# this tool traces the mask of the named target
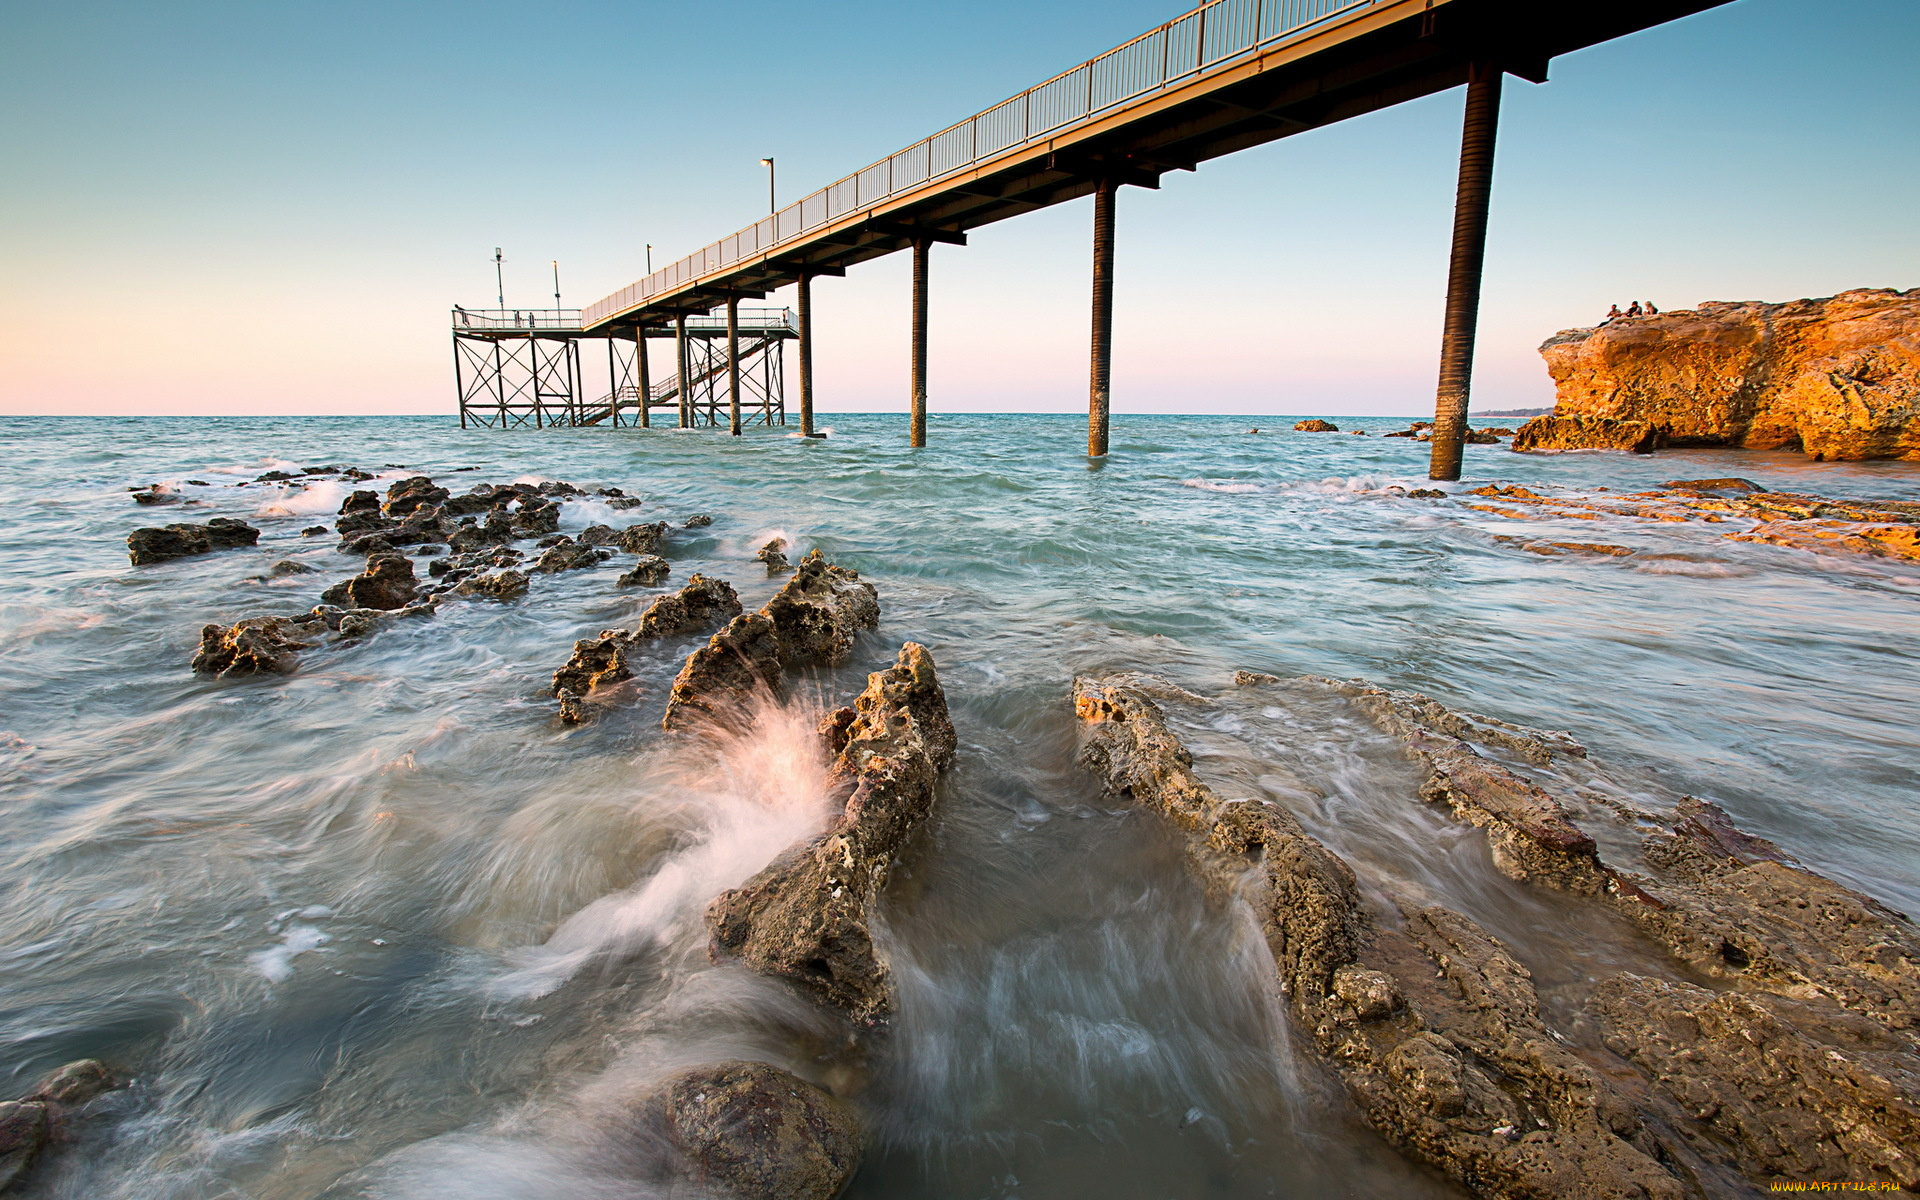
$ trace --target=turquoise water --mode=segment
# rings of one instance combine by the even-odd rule
[[[1140,666],[1216,691],[1235,668],[1365,677],[1511,720],[1571,730],[1614,765],[1714,800],[1815,867],[1907,912],[1920,911],[1919,566],[1731,541],[1717,525],[1631,520],[1523,522],[1384,490],[1424,485],[1425,445],[1289,430],[1295,418],[1122,417],[1107,462],[1090,466],[1078,417],[936,416],[928,450],[908,450],[899,416],[831,416],[824,442],[763,431],[459,431],[448,418],[0,420],[13,469],[0,481],[0,763],[8,837],[0,849],[0,1081],[17,1090],[51,1064],[99,1055],[137,1079],[26,1192],[43,1197],[647,1196],[622,1165],[622,1105],[672,1065],[748,1053],[819,1075],[828,1025],[780,991],[704,956],[703,904],[826,818],[804,729],[814,707],[850,694],[908,638],[933,649],[963,744],[938,817],[900,872],[885,918],[902,987],[900,1026],[859,1085],[877,1145],[850,1194],[865,1198],[1450,1195],[1360,1130],[1323,1077],[1294,1057],[1259,947],[1241,922],[1206,905],[1163,829],[1102,799],[1074,767],[1069,685],[1075,672]],[[695,569],[734,580],[750,608],[775,590],[751,553],[776,533],[858,568],[879,587],[885,616],[854,657],[732,744],[666,742],[656,721],[685,639],[642,661],[624,703],[583,728],[560,727],[544,687],[576,638],[632,621],[648,596],[614,588],[615,566],[542,578],[518,604],[455,603],[354,645],[311,651],[291,678],[212,683],[187,670],[202,623],[304,608],[358,565],[300,529],[330,521],[342,490],[231,486],[271,468],[327,462],[467,482],[551,477],[646,497],[631,513],[570,502],[562,527],[714,515],[668,547],[676,585]],[[1728,473],[1824,495],[1920,499],[1920,468],[1735,452],[1526,456],[1468,446],[1467,481],[1615,491]],[[242,516],[264,530],[259,548],[130,569],[123,538],[136,525]],[[1516,535],[1632,545],[1631,558],[1543,557],[1497,538]],[[125,488],[190,478],[199,506],[138,509]],[[321,573],[259,581],[283,557]],[[1405,420],[1331,418],[1378,433]]]

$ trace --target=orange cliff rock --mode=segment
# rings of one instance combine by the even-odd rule
[[[1799,449],[1818,459],[1920,458],[1920,290],[1860,289],[1825,298],[1775,304],[1711,302],[1690,310],[1613,321],[1596,328],[1563,331],[1540,346],[1558,393],[1554,415],[1527,422],[1511,443],[1514,450],[1611,449],[1646,451],[1664,446],[1725,446],[1752,449]]]

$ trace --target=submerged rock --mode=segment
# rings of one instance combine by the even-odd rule
[[[298,640],[299,628],[292,620],[278,617],[246,618],[230,627],[213,624],[203,626],[200,647],[192,662],[193,672],[225,678],[261,674],[288,674],[296,669],[298,651],[309,647],[310,643]]]
[[[0,1102],[0,1190],[7,1189],[32,1165],[48,1142],[50,1137],[48,1105],[35,1101]]]
[[[732,586],[727,581],[695,573],[677,592],[659,597],[652,602],[639,620],[636,635],[641,638],[657,638],[707,630],[741,613],[742,606]]]
[[[846,660],[858,631],[878,625],[879,609],[876,590],[851,570],[834,566],[815,550],[803,562],[799,571],[758,613],[738,617],[688,657],[672,688],[662,727],[672,729],[700,720],[729,720],[751,696],[761,691],[779,692],[787,670],[804,664],[836,665]]]
[[[1549,416],[1530,419],[1514,435],[1511,448],[1516,451],[1561,450],[1610,450],[1647,454],[1666,445],[1663,436],[1650,422],[1636,420],[1573,416]]]
[[[763,546],[755,555],[756,560],[766,564],[769,575],[783,574],[793,569],[785,554],[789,544],[785,538],[775,537]]]
[[[260,535],[258,530],[238,520],[227,518],[213,518],[204,524],[176,523],[160,528],[141,528],[135,530],[126,538],[132,565],[144,565],[226,549],[256,545]]]
[[[667,527],[664,521],[629,526],[620,532],[613,540],[622,551],[638,555],[651,555],[655,553],[665,538]]]
[[[697,528],[709,526],[713,523],[713,518],[706,514],[695,514],[688,517],[683,524],[683,528]]]
[[[953,762],[956,739],[931,655],[920,644],[904,643],[892,668],[870,674],[867,687],[851,707],[837,711],[825,724],[830,748],[837,752],[829,778],[848,793],[845,810],[819,836],[791,849],[741,887],[715,898],[706,914],[715,957],[734,957],[755,971],[788,981],[820,1002],[844,1011],[858,1027],[883,1024],[895,1005],[889,971],[872,940],[872,912],[894,862],[932,807],[938,775]]]
[[[764,1063],[735,1060],[692,1068],[666,1079],[641,1104],[642,1121],[657,1128],[683,1159],[685,1171],[696,1185],[735,1200],[831,1200],[842,1191],[860,1162],[863,1132],[853,1109],[822,1089],[782,1069]]]
[[[657,586],[666,581],[670,573],[670,566],[666,559],[653,554],[643,554],[638,557],[633,566],[616,580],[617,586],[625,587],[640,586]]]
[[[142,489],[132,489],[130,493],[136,504],[144,506],[160,506],[178,504],[184,499],[178,491],[169,488],[165,485],[157,483]]]
[[[530,585],[529,576],[524,572],[512,568],[469,576],[460,580],[452,589],[455,594],[503,601],[515,598],[527,592]]]
[[[390,610],[403,608],[415,599],[417,586],[413,562],[404,556],[389,554],[370,559],[364,572],[332,586],[322,592],[321,599],[328,604],[351,608]]]
[[[563,571],[588,568],[596,566],[612,557],[612,552],[600,547],[582,544],[568,539],[564,539],[545,551],[537,561],[533,569],[540,573],[558,573]]]

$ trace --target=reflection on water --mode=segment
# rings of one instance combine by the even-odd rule
[[[1340,435],[1244,436],[1245,418],[1126,418],[1106,469],[1087,472],[1074,417],[945,418],[930,450],[908,451],[899,419],[845,416],[827,441],[583,430],[464,434],[441,419],[136,420],[102,434],[81,422],[3,420],[14,470],[0,481],[0,779],[9,836],[0,849],[0,1068],[13,1092],[59,1061],[97,1054],[139,1077],[29,1193],[47,1197],[643,1196],[650,1152],[622,1121],[645,1084],[680,1065],[746,1054],[858,1091],[877,1136],[857,1197],[1448,1195],[1384,1152],[1291,1046],[1261,947],[1242,914],[1202,896],[1165,829],[1100,797],[1073,766],[1067,684],[1076,671],[1147,666],[1212,694],[1236,668],[1367,677],[1507,718],[1572,730],[1610,760],[1715,800],[1813,865],[1911,912],[1920,907],[1920,754],[1913,746],[1920,567],[1728,541],[1714,525],[1508,519],[1382,491],[1423,482],[1425,446]],[[669,545],[676,584],[695,569],[731,579],[752,608],[777,586],[750,556],[776,533],[858,567],[881,588],[882,628],[738,743],[665,742],[656,723],[686,638],[640,652],[623,705],[586,728],[560,728],[544,685],[575,639],[633,619],[646,597],[614,589],[612,568],[541,577],[520,604],[453,603],[352,646],[311,650],[295,677],[212,684],[185,669],[203,622],[303,607],[354,564],[301,532],[339,505],[339,484],[231,487],[262,472],[330,462],[464,481],[559,478],[645,497],[637,511],[570,502],[563,526],[715,516]],[[701,908],[830,813],[807,727],[910,637],[934,649],[963,743],[938,819],[898,873],[885,920],[902,996],[898,1029],[856,1075],[829,1056],[832,1026],[776,986],[706,958]],[[1477,869],[1475,836],[1404,799],[1409,766],[1370,731],[1311,708],[1194,734],[1210,765],[1287,804],[1344,855],[1402,886],[1444,896],[1532,949],[1551,1006],[1564,911]],[[1912,464],[1819,464],[1755,453],[1527,456],[1470,446],[1469,477],[1588,489],[1730,474],[1836,495],[1920,498]],[[136,525],[245,516],[264,530],[260,547],[130,570],[123,536]],[[1498,535],[1629,544],[1632,558],[1539,557]],[[123,489],[160,480],[200,503],[141,510]],[[285,557],[321,573],[261,581]]]

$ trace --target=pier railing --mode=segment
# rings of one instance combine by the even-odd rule
[[[830,222],[911,189],[1046,138],[1153,93],[1224,69],[1242,56],[1371,8],[1378,0],[1214,0],[817,191],[750,226],[654,272],[583,310],[589,325],[723,268],[768,252]]]
[[[549,332],[582,333],[582,309],[528,310],[501,309],[491,310],[466,309],[456,306],[450,314],[455,333]],[[738,311],[738,328],[742,334],[764,335],[769,333],[798,335],[797,316],[792,308],[767,306],[742,306]],[[689,316],[686,321],[688,333],[704,337],[726,331],[725,314]]]

